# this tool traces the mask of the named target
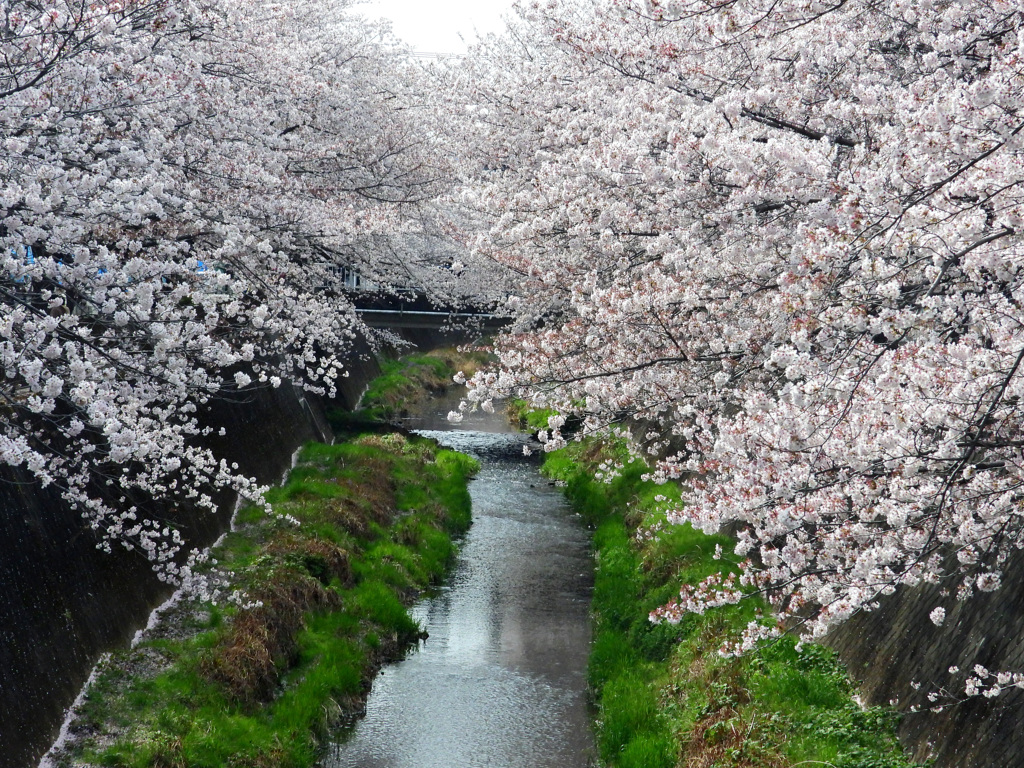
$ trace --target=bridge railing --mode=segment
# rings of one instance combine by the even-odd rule
[[[509,318],[488,313],[468,312],[456,312],[399,308],[391,309],[356,309],[357,313],[366,325],[372,328],[389,329],[407,328],[412,329],[432,329],[437,330],[450,327],[464,326],[486,331],[495,331],[503,328],[509,323]]]

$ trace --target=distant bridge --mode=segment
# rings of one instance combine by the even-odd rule
[[[341,268],[336,273],[344,290],[354,302],[360,318],[368,327],[382,329],[418,329],[437,330],[454,327],[463,327],[490,332],[500,330],[508,325],[511,319],[483,311],[475,311],[470,307],[457,309],[436,306],[413,288],[389,294],[379,293],[377,284],[362,277],[355,269]]]
[[[357,308],[356,312],[366,325],[372,328],[389,329],[432,329],[437,330],[450,327],[467,327],[487,331],[501,330],[510,322],[509,318],[487,313],[459,312],[398,308],[394,309],[378,308]]]

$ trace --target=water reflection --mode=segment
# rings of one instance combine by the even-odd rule
[[[480,457],[483,469],[471,485],[475,518],[448,586],[414,608],[414,615],[428,630],[430,638],[403,662],[387,667],[374,684],[365,715],[346,742],[335,746],[323,765],[332,768],[584,768],[592,751],[585,692],[585,668],[590,636],[588,610],[592,579],[588,535],[561,497],[522,454],[525,437],[509,431],[502,417],[482,414],[463,424],[474,430],[425,432],[444,444]]]

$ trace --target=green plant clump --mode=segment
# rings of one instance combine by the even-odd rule
[[[533,408],[528,401],[521,399],[510,400],[507,407],[510,419],[522,429],[533,433],[548,429],[548,418],[556,413],[553,409],[547,409]]]
[[[407,415],[410,409],[430,396],[440,394],[454,385],[453,376],[460,371],[470,377],[485,364],[488,358],[486,354],[477,352],[464,352],[445,348],[424,353],[380,361],[381,375],[371,381],[361,399],[360,410],[353,414],[338,413],[331,416],[347,423],[355,419],[386,421]]]
[[[285,485],[268,493],[274,515],[253,507],[240,512],[236,528],[214,554],[219,563],[213,573],[242,595],[240,604],[187,602],[178,607],[173,627],[110,659],[91,688],[74,727],[72,744],[59,759],[65,764],[155,768],[170,766],[185,768],[304,768],[313,764],[329,728],[358,711],[377,667],[385,660],[398,657],[422,632],[405,607],[420,591],[439,581],[455,554],[454,538],[471,524],[467,480],[479,468],[474,458],[438,448],[427,439],[375,433],[339,445],[308,444]]]
[[[800,765],[832,766],[836,768],[906,768],[911,767],[895,736],[897,714],[888,708],[861,708],[854,700],[855,689],[833,651],[818,645],[799,646],[790,636],[767,644],[740,658],[719,655],[723,643],[737,639],[746,624],[768,608],[753,597],[734,606],[688,616],[676,625],[649,622],[648,613],[676,597],[681,584],[698,582],[713,573],[737,568],[728,554],[715,560],[716,544],[729,554],[733,544],[726,536],[707,536],[687,525],[667,525],[665,511],[679,502],[679,486],[643,481],[648,468],[612,444],[578,443],[547,455],[544,472],[565,484],[568,497],[593,526],[596,567],[593,603],[594,637],[588,672],[591,691],[597,705],[596,742],[603,763],[616,768],[728,768],[770,768]],[[596,478],[596,467],[607,460],[622,466],[614,477]]]

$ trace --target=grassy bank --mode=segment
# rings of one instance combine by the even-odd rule
[[[185,601],[136,649],[116,654],[105,664],[79,712],[69,749],[59,759],[65,765],[204,768],[301,768],[314,763],[319,741],[333,724],[358,714],[377,666],[400,655],[422,632],[405,608],[420,591],[439,580],[454,555],[453,537],[469,527],[471,506],[465,484],[477,466],[474,459],[435,447],[430,441],[394,434],[373,434],[332,446],[313,444],[304,449],[286,484],[268,494],[277,515],[269,516],[254,507],[240,512],[237,527],[216,551],[216,573],[244,595],[242,605]]]
[[[447,348],[414,355],[382,360],[381,365],[381,375],[370,383],[361,400],[359,417],[385,421],[406,415],[418,404],[431,397],[442,393],[454,385],[452,376],[461,370],[468,378],[483,366],[487,359],[486,353],[468,352]]]
[[[528,401],[520,399],[515,399],[508,402],[506,409],[510,420],[522,430],[533,434],[542,429],[548,429],[548,418],[556,413],[554,410],[546,409],[532,408]]]
[[[582,443],[546,456],[545,473],[565,483],[568,497],[593,526],[597,565],[593,606],[594,638],[588,678],[598,711],[596,731],[599,752],[604,765],[627,768],[832,766],[836,768],[905,768],[909,765],[895,737],[895,713],[885,708],[862,709],[853,699],[855,690],[835,655],[823,646],[807,645],[798,651],[794,639],[786,637],[742,658],[722,658],[717,652],[725,640],[733,640],[761,606],[754,601],[685,618],[679,625],[649,623],[648,612],[675,597],[681,583],[699,581],[714,572],[734,566],[727,558],[714,559],[716,543],[728,554],[733,546],[726,537],[705,535],[687,526],[665,526],[664,509],[679,497],[678,487],[642,481],[643,465],[631,464],[609,484],[594,479],[593,470],[603,459],[622,459],[610,449]]]

